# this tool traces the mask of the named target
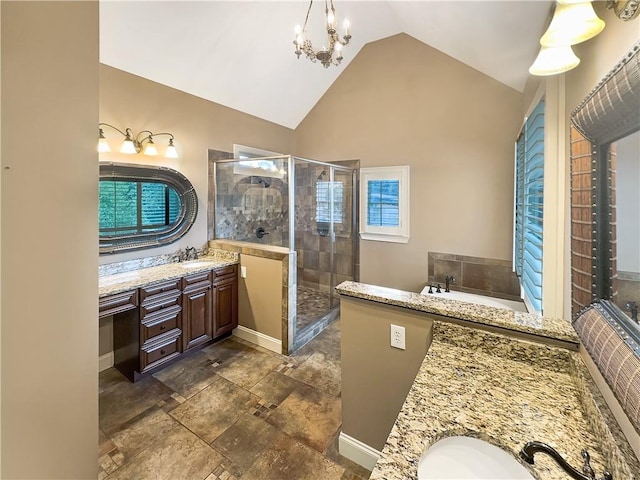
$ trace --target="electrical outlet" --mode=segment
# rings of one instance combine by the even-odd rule
[[[404,350],[406,349],[405,342],[405,329],[404,327],[391,324],[390,326],[391,334],[391,347],[392,347]]]
[[[240,269],[240,274],[241,278],[246,278],[247,276],[247,271],[246,266],[241,266]]]

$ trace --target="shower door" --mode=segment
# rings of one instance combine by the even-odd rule
[[[298,260],[297,281],[296,344],[301,342],[337,317],[339,300],[333,288],[342,281],[354,279],[356,252],[354,238],[354,184],[355,174],[352,169],[325,163],[299,159],[295,159],[295,235],[294,242]]]

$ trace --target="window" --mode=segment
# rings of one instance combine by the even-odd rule
[[[525,122],[524,127],[516,143],[515,176],[515,218],[514,241],[514,264],[516,272],[520,280],[524,300],[529,310],[542,314],[542,267],[543,237],[544,149],[544,99],[539,102]]]
[[[181,205],[178,193],[172,186],[158,182],[140,182],[124,180],[104,180],[99,183],[99,228],[100,236],[107,236],[117,234],[132,234],[150,232],[165,228],[176,221],[180,212]]]
[[[402,243],[408,242],[409,236],[409,166],[389,167],[365,168],[361,169],[361,233],[361,239]]]
[[[268,157],[278,157],[283,155],[278,153],[246,146],[234,144],[234,158],[241,160],[234,164],[234,174],[243,175],[257,175],[263,177],[279,178],[282,179],[286,176],[287,163],[285,159],[261,160],[252,160],[252,159]]]
[[[166,167],[157,167],[101,162],[100,167],[99,196],[99,238],[101,254],[137,249],[156,247],[174,242],[187,232],[195,220],[197,213],[197,199],[193,185],[181,173]]]
[[[329,223],[331,220],[331,196],[330,192],[333,191],[333,224],[341,224],[343,221],[343,182],[333,181],[335,182],[323,181],[317,181],[316,186],[316,223]]]

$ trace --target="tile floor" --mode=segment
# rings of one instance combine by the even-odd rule
[[[325,479],[358,480],[368,478],[370,472],[339,455],[336,443],[341,424],[340,323],[336,321],[321,334],[291,357],[282,356],[240,340],[230,338],[206,348],[135,384],[131,383],[113,368],[100,373],[99,414],[100,433],[99,479],[232,480],[236,479],[285,480]]]
[[[296,320],[296,328],[300,330],[308,326],[320,317],[327,313],[331,308],[329,292],[323,292],[316,289],[297,285],[297,304],[298,308]]]

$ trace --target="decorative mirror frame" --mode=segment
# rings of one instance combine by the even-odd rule
[[[167,228],[159,231],[140,234],[101,236],[99,242],[99,255],[163,246],[174,242],[187,233],[195,221],[197,214],[198,204],[196,192],[190,181],[181,173],[168,167],[106,162],[100,162],[100,180],[152,181],[167,184],[176,190],[181,200],[181,209],[176,222]]]
[[[615,173],[610,170],[609,148],[610,144],[640,129],[640,42],[637,42],[623,58],[587,96],[571,114],[572,135],[571,142],[571,178],[572,182],[571,205],[572,236],[571,240],[572,294],[573,313],[577,316],[588,303],[599,301],[612,317],[616,328],[627,342],[637,347],[640,342],[640,328],[611,301],[616,289],[614,272],[616,268],[615,229],[611,227],[615,220],[615,209],[611,205],[612,177]],[[585,197],[580,200],[580,190],[585,191],[590,186],[590,198],[588,204]]]

